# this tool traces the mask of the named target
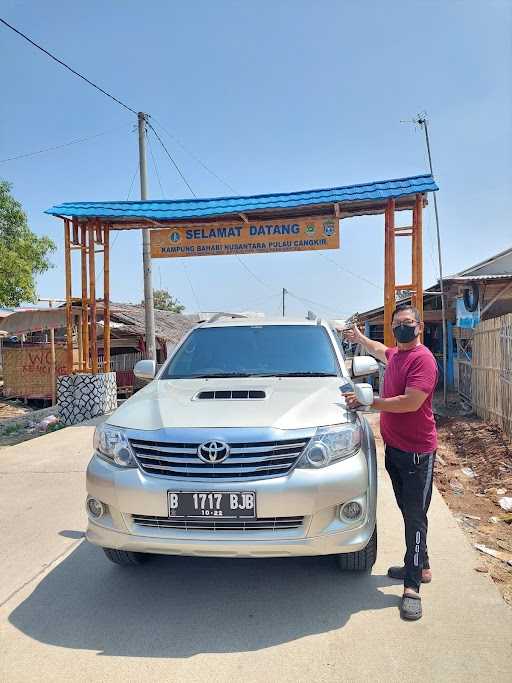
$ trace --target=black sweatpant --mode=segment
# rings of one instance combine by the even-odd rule
[[[404,587],[413,589],[419,592],[421,582],[422,568],[430,568],[427,547],[427,534],[428,526],[427,513],[430,503],[432,491],[435,452],[427,453],[419,453],[407,452],[386,445],[385,465],[391,479],[397,503],[402,513],[405,526],[406,553],[404,559],[405,570]]]

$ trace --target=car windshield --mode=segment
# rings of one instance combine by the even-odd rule
[[[336,356],[328,334],[322,326],[299,325],[269,325],[208,327],[195,329],[178,350],[165,369],[160,379],[204,377],[297,376],[338,376],[340,372]]]

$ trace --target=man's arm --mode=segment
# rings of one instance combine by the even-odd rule
[[[387,363],[386,354],[388,347],[377,341],[372,340],[367,337],[355,326],[343,331],[343,336],[349,341],[356,344],[360,344],[372,355],[383,363]]]
[[[429,395],[422,391],[414,388],[406,387],[404,394],[389,398],[374,397],[373,407],[380,411],[392,413],[402,413],[417,412]]]
[[[428,395],[422,391],[417,389],[407,387],[404,394],[389,398],[374,397],[372,407],[383,412],[396,413],[403,413],[416,412],[421,406],[426,399]],[[343,395],[350,409],[356,409],[361,407],[354,392],[346,392]]]

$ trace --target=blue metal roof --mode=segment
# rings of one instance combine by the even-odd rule
[[[285,193],[266,194],[247,196],[193,199],[130,201],[78,202],[65,203],[51,207],[45,212],[52,215],[71,217],[135,218],[147,218],[159,220],[185,219],[217,216],[221,215],[271,209],[285,209],[308,205],[315,205],[391,198],[439,190],[431,174],[331,188]]]

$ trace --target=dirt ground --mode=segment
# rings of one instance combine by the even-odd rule
[[[503,558],[512,560],[512,515],[501,508],[497,501],[504,496],[512,496],[512,441],[506,439],[498,426],[489,424],[473,416],[458,416],[454,417],[438,417],[439,449],[435,472],[435,479],[437,486],[451,510],[474,544],[480,544],[499,552]],[[480,560],[475,563],[475,570],[489,573],[499,588],[506,602],[512,606],[512,567],[502,560],[480,553]]]

